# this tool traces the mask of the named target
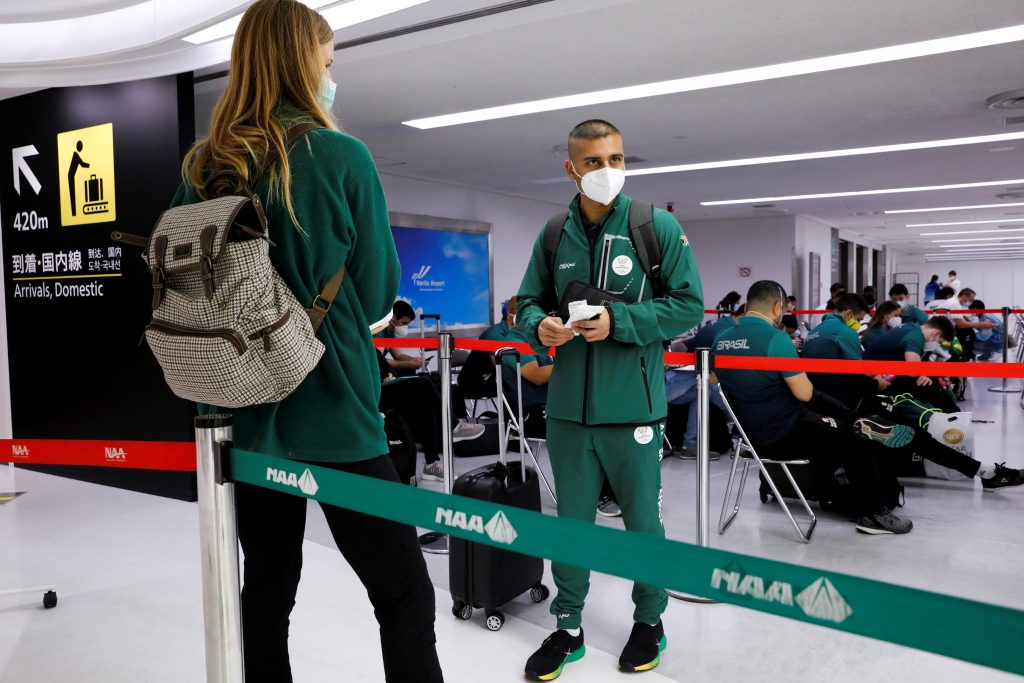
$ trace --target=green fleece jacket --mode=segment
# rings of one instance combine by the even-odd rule
[[[351,462],[369,459],[389,452],[378,407],[380,388],[378,366],[368,327],[389,313],[399,286],[400,266],[390,227],[384,193],[370,153],[362,142],[344,133],[323,129],[309,132],[289,149],[294,209],[305,235],[296,228],[282,202],[268,197],[268,173],[253,188],[265,205],[271,239],[277,244],[269,249],[272,263],[304,307],[309,305],[343,263],[347,266],[343,287],[317,334],[326,347],[323,358],[292,395],[279,402],[229,410],[200,405],[200,413],[227,412],[234,414],[234,443],[241,448],[292,459],[328,462]],[[191,185],[185,184],[178,191],[171,206],[200,201]]]
[[[663,420],[667,414],[664,380],[663,342],[691,328],[703,319],[703,297],[699,276],[687,238],[677,220],[666,211],[654,209],[654,228],[663,251],[660,295],[655,299],[653,289],[638,261],[629,236],[628,216],[631,198],[620,194],[593,234],[593,243],[585,230],[579,207],[579,195],[572,202],[552,270],[543,253],[543,229],[538,237],[518,294],[517,328],[523,331],[538,352],[545,351],[536,332],[539,324],[547,315],[552,302],[544,297],[552,286],[558,301],[571,281],[582,281],[608,291],[628,301],[610,305],[611,335],[602,341],[589,344],[580,336],[558,348],[549,385],[547,417],[589,425],[646,424]]]

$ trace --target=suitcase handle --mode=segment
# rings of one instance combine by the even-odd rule
[[[525,427],[523,416],[522,395],[521,353],[513,347],[506,347],[498,350],[495,354],[498,418],[499,458],[506,475],[508,467],[505,436],[507,432],[505,428],[504,413],[505,399],[503,391],[501,362],[503,357],[509,355],[514,355],[516,364],[516,371],[518,410],[519,453],[522,467],[524,471],[526,466],[524,449]],[[505,483],[507,488],[508,482],[506,478]]]

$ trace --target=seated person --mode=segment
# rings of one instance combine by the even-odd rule
[[[904,284],[898,283],[892,286],[889,291],[890,300],[900,306],[903,323],[911,322],[912,323],[923,324],[929,319],[926,313],[910,303],[908,289]]]
[[[947,286],[948,287],[942,287],[936,292],[936,297],[925,304],[925,311],[946,310],[954,310],[947,307],[948,300],[953,297],[956,293],[952,288]]]
[[[693,403],[696,399],[696,374],[691,370],[684,370],[676,368],[666,368],[665,386],[668,403],[675,405],[684,405]],[[702,327],[694,337],[685,344],[690,352],[700,348],[713,348],[714,339],[724,331],[735,327],[745,311],[745,305],[741,305],[738,309],[712,323]],[[683,460],[695,460],[697,456],[697,408],[691,405],[687,415],[687,423],[681,447],[676,450],[676,455]],[[710,388],[709,399],[712,405],[724,410],[717,388]],[[720,459],[720,453],[710,451],[710,459],[715,460]]]
[[[835,314],[825,316],[823,322],[809,334],[802,354],[803,358],[862,360],[861,347],[852,326],[867,309],[867,303],[860,296],[847,294],[840,297],[836,303]],[[1018,471],[993,462],[985,465],[937,440],[924,428],[915,423],[906,425],[914,429],[914,438],[905,448],[937,464],[956,470],[969,478],[980,477],[985,489],[1024,484],[1024,479]],[[888,412],[876,395],[886,390],[890,384],[880,377],[840,373],[811,373],[809,377],[813,385],[839,401],[856,414],[869,416]]]
[[[899,305],[891,300],[879,303],[866,326],[860,333],[861,345],[866,348],[887,330],[898,327],[902,324],[901,309]]]
[[[796,316],[791,314],[784,314],[782,318],[781,329],[790,337],[796,349],[800,350],[804,342],[804,337],[801,333],[798,320]]]
[[[721,383],[746,433],[761,457],[784,460],[808,457],[825,465],[826,469],[845,468],[858,520],[857,531],[876,535],[909,533],[913,523],[896,515],[892,509],[897,505],[898,485],[894,476],[885,473],[888,455],[883,445],[902,446],[913,434],[903,425],[889,425],[865,418],[856,419],[852,424],[841,420],[847,412],[841,405],[815,388],[804,372],[734,370],[717,368],[714,379]],[[782,358],[798,358],[790,339],[779,329],[786,295],[781,285],[772,281],[760,281],[751,286],[747,299],[747,312],[738,326],[724,332],[715,341],[715,356],[762,356]]]
[[[904,320],[901,326],[888,330],[870,344],[864,352],[864,360],[907,361],[916,362],[922,360],[926,351],[937,351],[941,341],[952,341],[954,335],[952,323],[945,316],[934,315],[922,325]],[[897,395],[901,393],[909,393],[930,403],[944,412],[958,412],[959,408],[950,396],[941,388],[936,380],[927,376],[911,377],[900,375],[891,380],[890,394]],[[941,365],[936,365],[937,375],[941,373]]]
[[[963,353],[959,355],[961,360],[973,360],[974,354],[974,342],[976,333],[980,330],[990,330],[995,327],[995,323],[988,321],[972,320],[973,316],[963,313],[951,313],[947,315],[956,328],[956,337],[960,342],[963,348]],[[971,288],[963,288],[955,296],[939,302],[938,309],[951,311],[969,309],[976,297],[976,293]]]
[[[395,379],[391,367],[378,349],[378,361],[382,383],[379,404],[379,410],[396,410],[406,423],[415,441],[419,443],[424,453],[425,464],[421,475],[423,479],[444,481],[444,466],[439,457],[444,447],[441,440],[442,412],[442,400],[435,384],[429,377],[420,375]],[[452,396],[452,415],[457,421],[452,430],[452,442],[476,439],[484,434],[485,426],[469,422],[464,400],[458,400]]]
[[[387,326],[373,337],[390,339],[407,337],[408,325],[416,319],[416,313],[408,302],[398,299],[393,306],[392,317]],[[422,356],[406,354],[403,350],[395,348],[383,348],[381,350],[392,372],[390,374],[400,377],[412,375],[423,366]],[[387,358],[388,354],[392,358]]]
[[[791,295],[787,297],[785,314],[792,314],[798,307],[798,301],[797,297]]]
[[[862,297],[869,307],[875,306],[877,302],[876,299],[876,287],[868,285],[864,287],[862,293]]]
[[[528,418],[534,412],[541,414],[547,401],[547,387],[553,368],[553,359],[549,356],[522,353],[520,357],[524,416]],[[515,325],[515,317],[517,310],[516,298],[512,297],[502,304],[503,320],[483,332],[479,339],[491,341],[502,341],[529,344],[529,340]],[[510,393],[509,401],[515,411],[517,408],[518,395],[514,356],[504,356],[502,360],[502,381]]]
[[[1004,338],[1004,331],[1001,316],[989,313],[979,314],[979,321],[993,323],[994,327],[987,329],[980,329],[976,331],[976,338],[974,344],[974,348],[978,361],[987,361],[995,354],[1001,354],[1003,350]],[[968,308],[976,310],[984,310],[986,307],[983,301],[975,299]]]

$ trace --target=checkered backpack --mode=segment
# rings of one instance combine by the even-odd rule
[[[324,346],[314,335],[344,281],[344,265],[320,293],[309,309],[304,309],[270,262],[268,224],[258,195],[224,196],[170,209],[160,215],[149,239],[113,232],[112,239],[146,248],[143,257],[152,275],[152,319],[144,334],[173,392],[183,399],[229,408],[280,401],[294,391],[322,357]],[[302,124],[287,131],[288,146],[317,125]],[[273,153],[252,176],[254,184],[275,159]]]

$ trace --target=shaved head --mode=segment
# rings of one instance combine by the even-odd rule
[[[615,135],[621,136],[620,131],[612,124],[606,121],[598,119],[592,119],[580,123],[573,128],[569,135],[568,142],[569,157],[573,157],[573,149],[577,141],[584,140],[596,140],[610,136]]]

